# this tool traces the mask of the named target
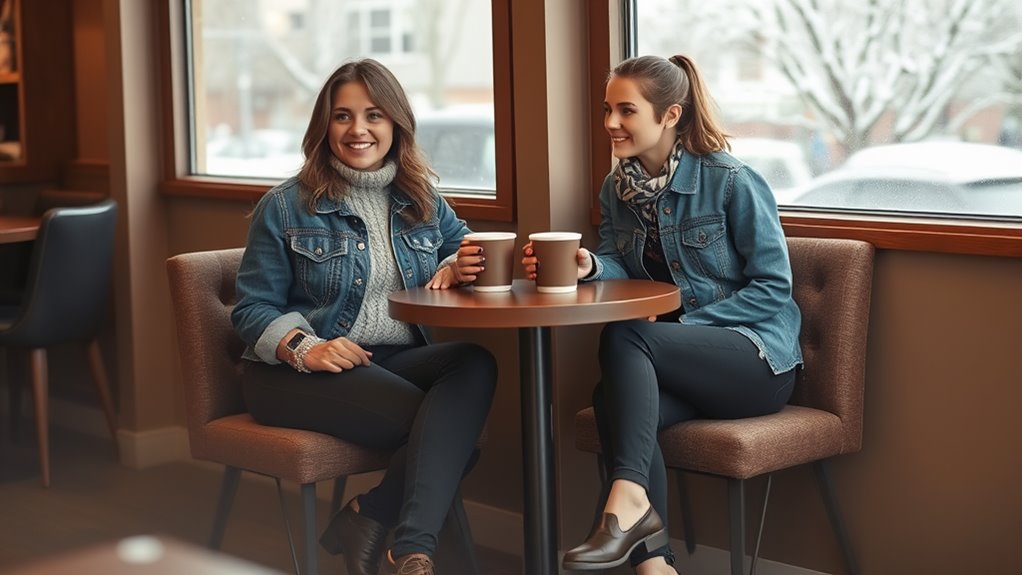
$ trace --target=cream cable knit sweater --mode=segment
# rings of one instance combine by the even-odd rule
[[[416,342],[413,326],[393,319],[389,316],[387,296],[391,293],[404,288],[391,243],[390,218],[390,185],[396,174],[396,164],[390,160],[378,171],[363,171],[352,169],[335,158],[330,163],[350,186],[343,199],[355,214],[361,218],[365,224],[368,236],[367,247],[370,257],[370,271],[368,278],[355,278],[355,284],[349,289],[360,289],[359,283],[364,283],[366,292],[363,303],[347,337],[361,346],[409,344]]]

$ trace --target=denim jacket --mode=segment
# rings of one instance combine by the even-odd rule
[[[775,374],[791,370],[802,362],[799,338],[801,314],[792,296],[792,277],[787,247],[773,194],[761,176],[728,153],[718,152],[700,156],[684,153],[667,189],[657,200],[656,209],[663,252],[675,284],[680,288],[684,313],[679,320],[686,324],[726,327],[742,333],[754,343]],[[641,263],[647,230],[639,215],[617,197],[612,173],[605,179],[600,196],[601,207],[600,246],[596,253],[594,273],[585,280],[650,277]]]
[[[296,178],[291,178],[267,192],[258,203],[253,213],[246,248],[236,281],[237,303],[232,313],[233,326],[247,346],[244,358],[276,364],[276,347],[289,330],[297,327],[327,340],[348,334],[365,297],[370,264],[369,249],[392,249],[405,288],[422,286],[434,275],[440,262],[456,252],[462,238],[469,230],[437,193],[434,214],[430,221],[409,223],[399,215],[412,202],[402,193],[391,185],[391,246],[370,246],[364,222],[343,202],[321,197],[313,214],[309,212],[306,199]],[[424,328],[417,326],[424,341],[428,338]]]

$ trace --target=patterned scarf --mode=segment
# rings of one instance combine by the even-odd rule
[[[620,160],[614,172],[615,189],[619,199],[638,208],[643,219],[648,223],[656,223],[655,209],[657,200],[671,180],[683,154],[683,148],[679,139],[675,145],[670,155],[658,174],[652,178],[646,171],[638,157],[631,157]]]

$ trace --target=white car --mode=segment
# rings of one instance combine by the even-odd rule
[[[798,191],[792,201],[793,205],[866,211],[928,213],[1004,217],[1022,217],[1022,151],[999,146],[951,141],[934,141],[873,146],[853,153],[840,168],[820,176]]]

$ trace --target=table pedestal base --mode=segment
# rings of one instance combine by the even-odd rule
[[[551,386],[553,380],[550,347],[550,328],[546,327],[519,328],[519,344],[521,387],[521,411],[523,444],[524,496],[524,531],[525,541],[524,572],[528,575],[556,575],[559,571],[557,563],[558,557],[555,472]]]

